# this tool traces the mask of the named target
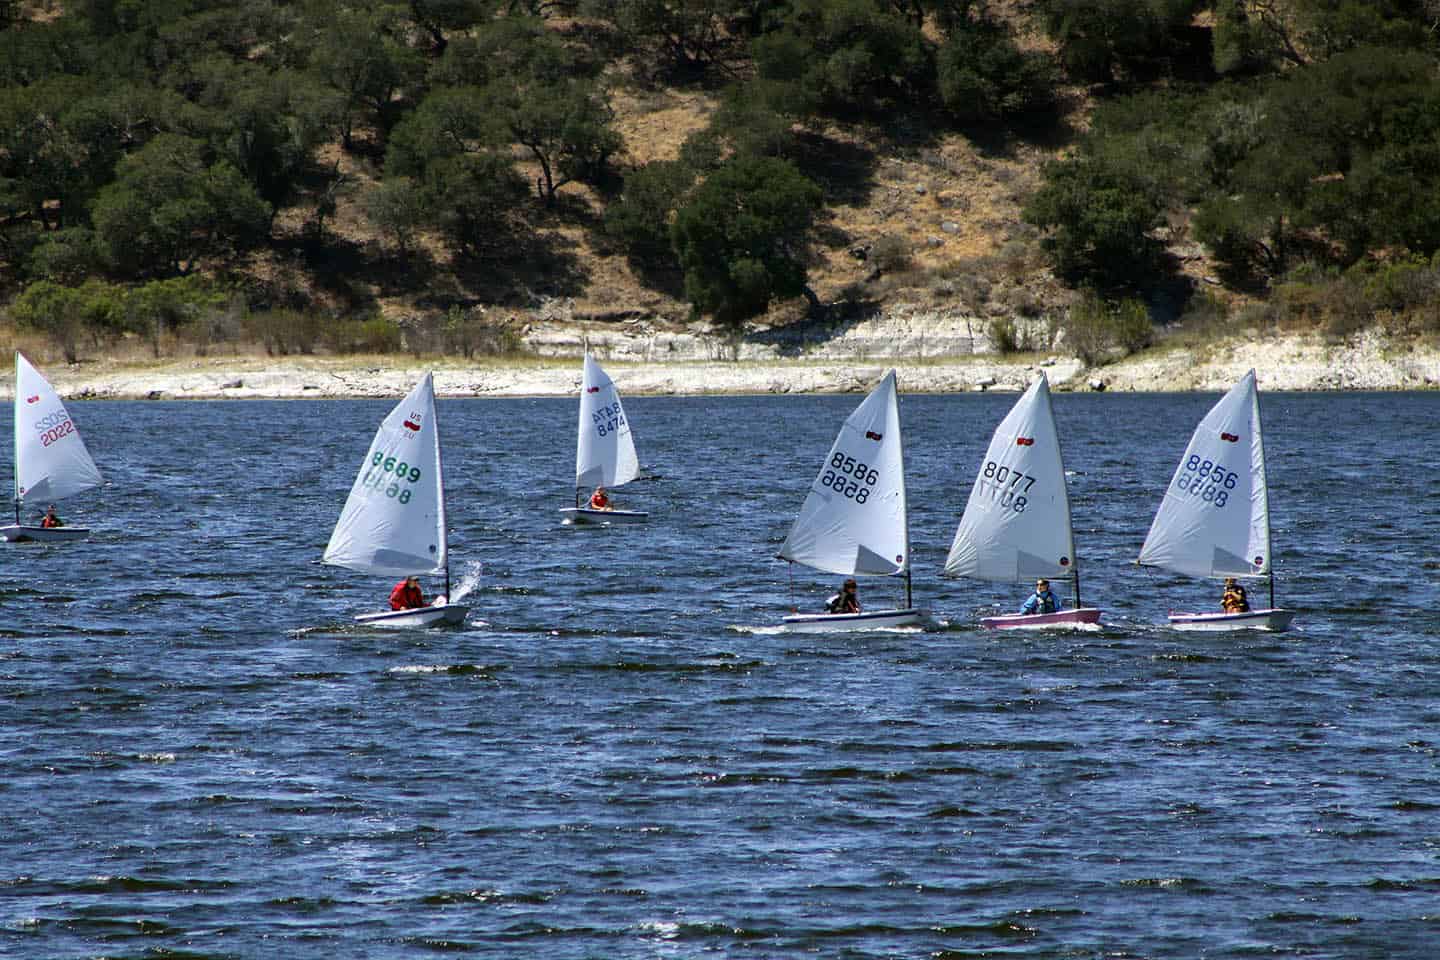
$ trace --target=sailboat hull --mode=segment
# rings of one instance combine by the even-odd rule
[[[45,527],[26,525],[7,525],[0,528],[0,541],[11,542],[52,542],[78,540],[88,538],[91,532],[87,527]]]
[[[862,631],[924,625],[926,617],[925,611],[913,608],[907,608],[848,614],[797,614],[783,617],[783,628],[790,632],[825,633]]]
[[[560,512],[562,516],[562,524],[573,525],[631,524],[647,522],[648,512],[621,510],[594,510],[586,508],[562,508]]]
[[[1096,608],[1086,608],[1082,607],[1048,614],[1040,614],[1026,615],[1022,614],[1004,615],[982,618],[980,622],[982,627],[990,629],[1040,628],[1062,627],[1098,623],[1101,611]]]
[[[357,623],[368,626],[396,628],[432,627],[436,626],[457,625],[463,622],[468,612],[469,607],[460,605],[441,605],[419,608],[357,615],[355,619]]]
[[[1288,629],[1295,615],[1294,611],[1276,608],[1271,608],[1238,613],[1211,612],[1207,613],[1171,612],[1168,617],[1169,624],[1173,629],[1185,631],[1207,631],[1218,632],[1248,629],[1283,631]]]

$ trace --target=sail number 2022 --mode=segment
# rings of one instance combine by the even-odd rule
[[[1184,466],[1175,479],[1175,487],[1182,492],[1202,499],[1218,508],[1224,507],[1228,501],[1229,492],[1237,486],[1238,476],[1234,471],[1227,470],[1220,464],[1208,459],[1203,459],[1198,455],[1191,455],[1185,462]]]
[[[990,492],[993,502],[997,502],[1003,509],[1012,509],[1019,513],[1023,513],[1028,502],[1028,493],[1036,482],[1036,478],[1005,465],[998,464],[992,460],[987,460],[977,483],[977,489],[982,492]]]
[[[595,425],[598,436],[603,437],[616,431],[626,423],[621,406],[616,403],[599,407],[592,412],[592,421]]]
[[[396,499],[403,504],[408,504],[412,495],[411,489],[401,484],[416,484],[423,474],[419,467],[411,465],[392,456],[387,456],[381,451],[376,451],[372,456],[371,465],[361,479],[361,486],[378,491],[383,490],[385,496]],[[387,476],[390,482],[386,485]]]
[[[833,455],[826,470],[822,473],[819,481],[821,486],[829,488],[858,503],[866,503],[873,487],[879,480],[878,470],[850,456],[837,451]]]

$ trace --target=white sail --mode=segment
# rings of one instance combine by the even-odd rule
[[[1048,383],[1043,372],[1011,409],[993,435],[947,557],[944,574],[1000,582],[1017,582],[1035,578],[1070,577],[1075,573],[1075,554],[1068,493]]]
[[[1138,562],[1197,577],[1260,577],[1270,572],[1270,544],[1268,495],[1255,373],[1253,369],[1214,406],[1196,428],[1167,489],[1141,551]]]
[[[576,487],[599,486],[618,487],[634,479],[639,474],[638,461],[629,423],[624,413],[619,394],[612,381],[590,354],[585,355],[579,409],[576,469]]]
[[[905,572],[909,565],[907,509],[895,375],[892,369],[844,423],[819,472],[779,553],[782,557],[824,571],[848,575],[893,575]]]
[[[39,372],[17,350],[14,407],[14,496],[16,500],[55,501],[99,485],[103,478],[57,393]]]
[[[322,558],[326,563],[374,574],[405,575],[445,572],[447,547],[443,484],[432,375],[428,373],[382,423],[368,451]]]

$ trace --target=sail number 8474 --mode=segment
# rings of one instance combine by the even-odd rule
[[[832,457],[819,480],[821,486],[834,490],[849,499],[862,504],[867,502],[873,486],[878,482],[879,474],[877,469],[857,460],[853,457],[837,451]]]
[[[592,412],[592,422],[595,426],[598,436],[604,437],[609,433],[613,433],[619,430],[626,423],[620,403],[615,403],[599,407]]]
[[[361,478],[361,486],[376,491],[383,491],[384,495],[396,499],[403,504],[408,504],[412,495],[411,489],[401,484],[414,484],[419,482],[422,472],[419,467],[411,465],[392,456],[387,456],[381,451],[376,451],[372,456],[370,467]]]
[[[1231,490],[1238,484],[1238,474],[1211,460],[1203,459],[1198,455],[1191,455],[1185,462],[1184,467],[1175,480],[1176,488],[1186,494],[1197,497],[1219,508],[1225,507]]]

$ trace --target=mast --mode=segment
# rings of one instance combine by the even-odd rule
[[[20,465],[19,461],[20,451],[21,419],[20,353],[17,349],[15,356],[15,368],[13,410],[13,427],[12,440],[13,446],[12,469],[12,488],[15,523],[19,527],[22,502],[19,479]]]
[[[903,545],[905,588],[905,605],[907,609],[913,607],[910,545],[908,523],[908,491],[905,485],[904,454],[903,431],[899,430],[900,419],[899,414],[898,383],[893,393],[896,425],[900,441],[897,445],[897,452],[902,508],[904,512],[903,537]]]
[[[1254,404],[1255,434],[1260,448],[1261,472],[1265,490],[1265,521],[1267,578],[1269,593],[1269,606],[1273,609],[1275,605],[1273,545],[1270,522],[1268,468],[1264,451],[1258,381],[1253,390]],[[1254,376],[1253,369],[1250,375]]]
[[[431,395],[432,403],[431,415],[434,422],[435,438],[435,465],[438,496],[438,516],[439,536],[444,554],[444,570],[446,603],[450,602],[451,591],[447,520],[443,476],[441,433],[440,432],[438,414],[438,398],[433,388],[433,378]]]

